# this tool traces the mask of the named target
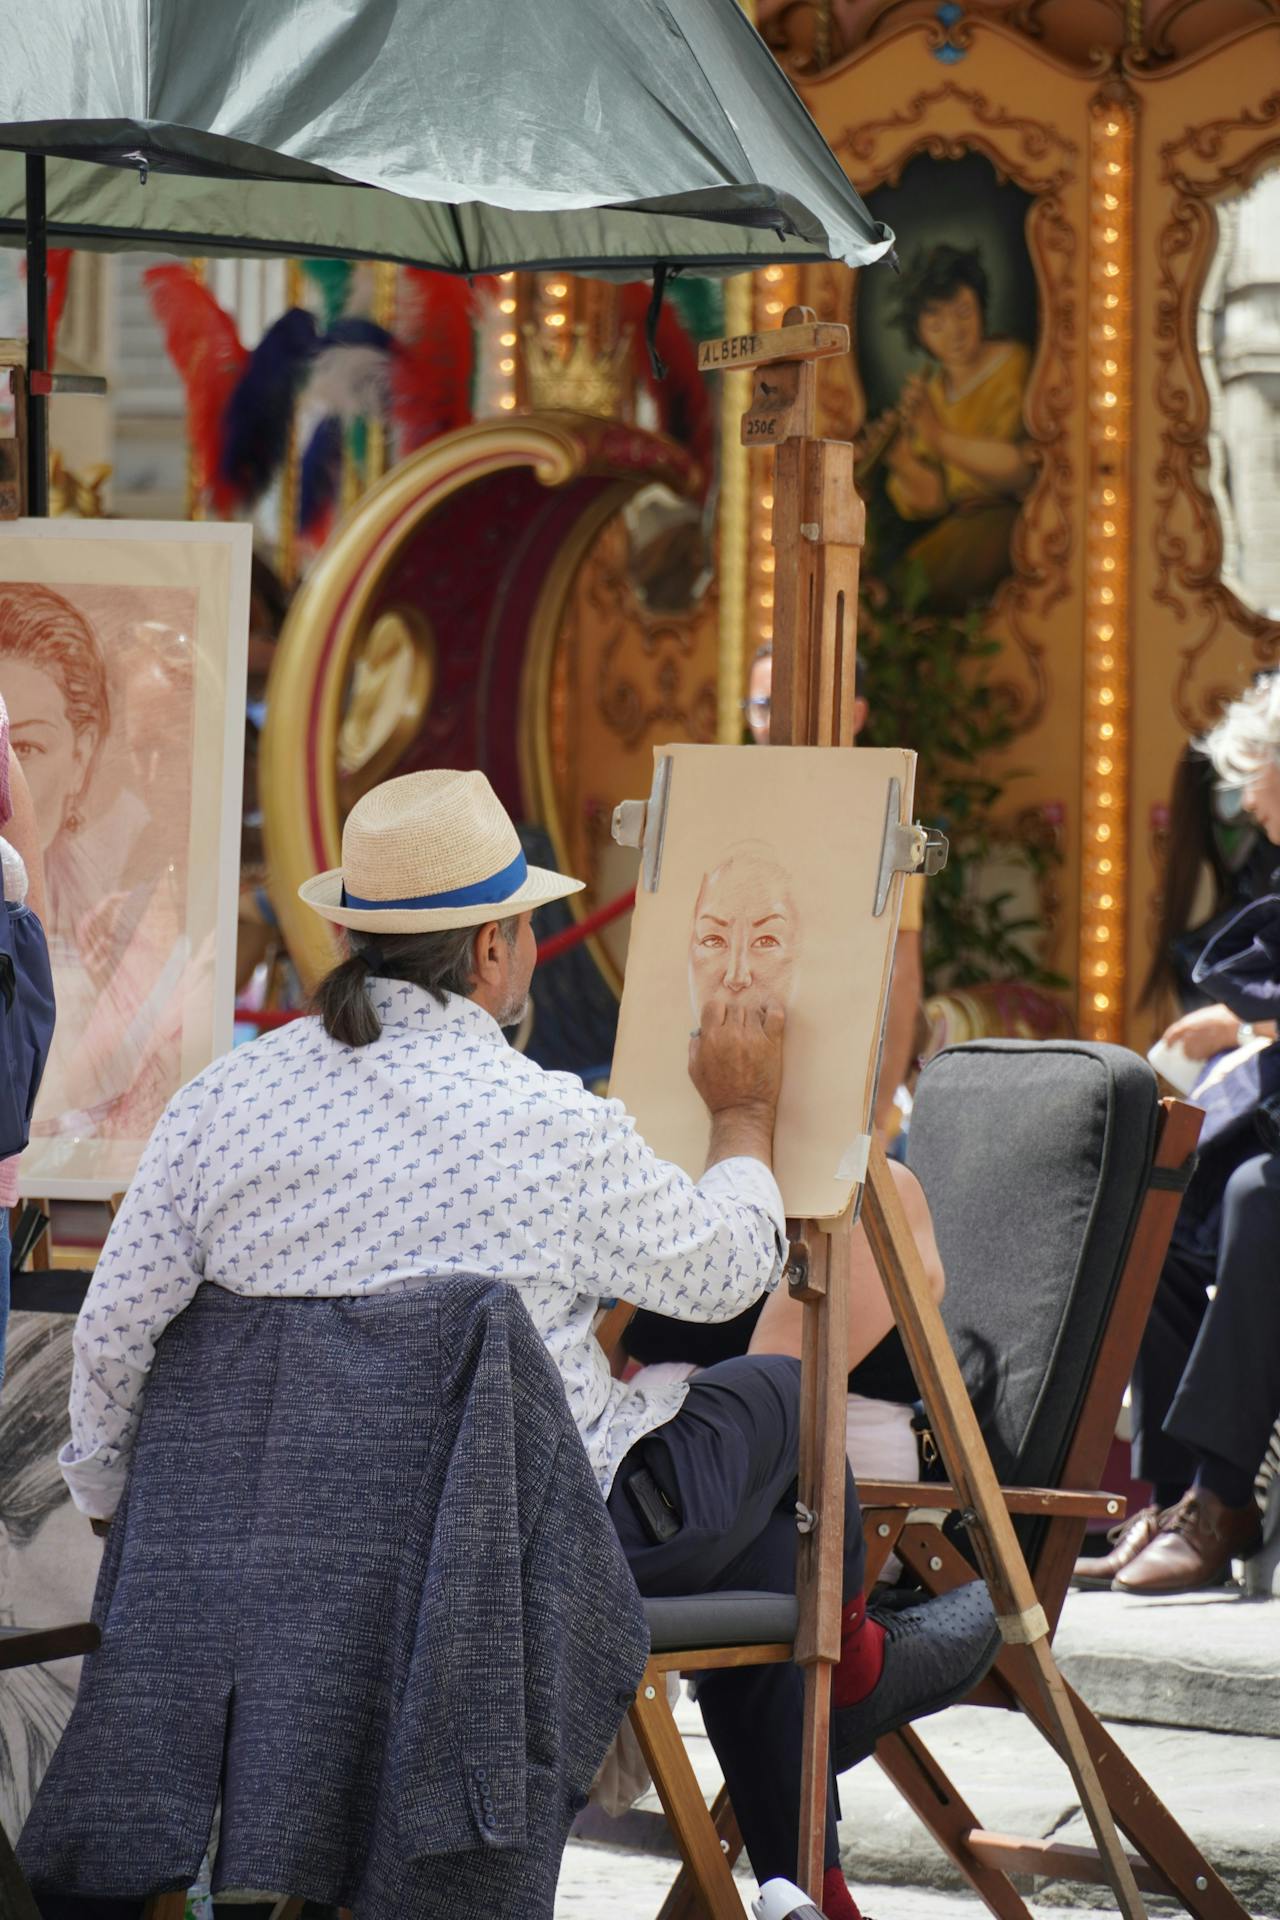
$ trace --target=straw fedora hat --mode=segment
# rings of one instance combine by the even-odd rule
[[[463,928],[510,917],[582,890],[584,882],[527,864],[515,827],[484,775],[478,771],[428,770],[393,779],[371,789],[355,804],[344,826],[341,868],[322,873],[299,887],[300,898],[324,918],[341,925],[373,932],[395,933]]]

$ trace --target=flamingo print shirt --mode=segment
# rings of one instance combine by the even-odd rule
[[[679,1381],[635,1388],[614,1380],[592,1330],[601,1300],[617,1298],[687,1320],[716,1321],[739,1313],[780,1278],[786,1222],[777,1183],[763,1163],[749,1158],[725,1159],[696,1182],[649,1150],[620,1103],[596,1098],[572,1075],[546,1071],[510,1047],[497,1023],[471,1000],[451,996],[443,1007],[422,989],[391,980],[371,980],[369,990],[384,1026],[377,1042],[355,1050],[330,1039],[317,1019],[300,1019],[218,1060],[173,1097],[155,1130],[107,1239],[76,1325],[70,1438],[59,1461],[77,1507],[107,1519],[118,1504],[155,1341],[205,1281],[251,1296],[358,1295],[462,1274],[499,1279],[516,1287],[561,1373],[571,1409],[604,1494],[628,1449],[675,1414],[688,1388]]]

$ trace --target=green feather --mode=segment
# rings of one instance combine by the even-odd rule
[[[696,342],[720,336],[724,330],[724,311],[723,288],[721,281],[702,278],[677,276],[668,281],[667,296],[677,311],[686,330]]]
[[[324,331],[328,331],[344,311],[354,273],[354,262],[329,259],[306,259],[301,263],[304,274],[311,280],[321,297],[323,307]]]

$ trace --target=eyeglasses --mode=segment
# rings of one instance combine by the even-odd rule
[[[739,704],[742,712],[750,717],[768,718],[771,711],[771,696],[752,696],[742,699]]]

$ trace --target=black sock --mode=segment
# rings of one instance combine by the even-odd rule
[[[1227,1508],[1242,1508],[1252,1503],[1255,1474],[1217,1456],[1206,1454],[1202,1458],[1196,1477],[1196,1485],[1214,1494]]]
[[[1155,1482],[1153,1488],[1153,1500],[1159,1511],[1163,1512],[1169,1508],[1178,1504],[1187,1489],[1182,1481],[1176,1482]]]

